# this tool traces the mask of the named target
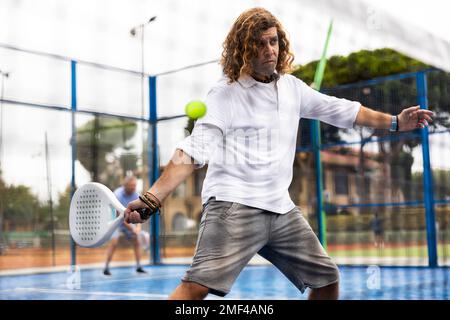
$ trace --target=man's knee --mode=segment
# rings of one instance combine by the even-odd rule
[[[209,292],[209,288],[194,282],[184,281],[183,280],[179,286],[178,286],[174,292],[168,299],[172,299],[177,300],[177,299],[198,300],[204,299],[208,294]]]
[[[340,280],[340,274],[338,266],[335,263],[334,266],[333,274],[336,280],[337,286]]]
[[[327,270],[327,278],[330,284],[317,288],[311,289],[309,297],[311,299],[338,299],[339,295],[339,284],[340,278],[339,269],[336,264],[332,263],[334,264]]]
[[[310,301],[311,300],[337,300],[339,297],[339,282],[335,282],[319,288],[317,288],[311,289],[309,296]]]
[[[180,285],[183,285],[185,289],[192,293],[195,296],[200,298],[201,299],[205,298],[209,292],[209,288],[206,287],[197,283],[193,282],[182,281],[182,284]]]
[[[334,299],[337,299],[339,296],[339,280],[338,280],[335,282],[330,284],[325,287],[324,286],[325,290],[329,291],[331,295],[332,295]]]
[[[339,281],[335,281],[337,282],[334,282],[330,284],[329,284],[326,286],[324,287],[327,288],[337,290],[339,289]]]

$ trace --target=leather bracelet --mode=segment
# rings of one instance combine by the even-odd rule
[[[154,195],[149,192],[146,192],[139,196],[139,197],[145,204],[154,210],[156,210],[161,207],[161,205],[159,201]]]
[[[163,206],[161,204],[161,203],[157,197],[148,191],[144,193],[143,196],[144,197],[149,201],[151,202],[155,202],[155,204],[159,207]]]
[[[152,211],[156,211],[158,209],[156,205],[155,204],[150,202],[144,197],[140,195],[139,198],[139,199],[147,205]]]
[[[140,196],[142,201],[146,203],[149,207],[156,208],[158,208],[158,206],[154,200],[150,199],[144,195],[142,195]]]

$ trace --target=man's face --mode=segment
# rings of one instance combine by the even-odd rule
[[[272,27],[262,32],[262,33],[258,41],[258,56],[252,60],[252,66],[254,74],[258,76],[262,76],[266,77],[272,75],[274,72],[278,61],[279,47],[277,31],[276,27]]]
[[[130,195],[134,193],[136,190],[136,186],[137,184],[136,179],[132,179],[128,181],[124,184],[124,186],[126,194]]]

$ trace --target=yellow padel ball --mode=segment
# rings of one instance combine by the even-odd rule
[[[207,108],[205,104],[201,101],[195,100],[197,101],[192,101],[188,103],[185,107],[185,112],[189,118],[194,119],[198,119],[202,117],[206,114]]]

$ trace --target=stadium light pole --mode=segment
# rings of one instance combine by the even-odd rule
[[[2,169],[3,157],[3,108],[4,88],[5,78],[6,80],[9,76],[9,72],[5,72],[1,70],[0,69],[1,82],[0,103],[0,170]]]
[[[145,28],[151,23],[156,20],[156,16],[153,16],[146,22],[137,26],[133,27],[130,31],[131,36],[136,37],[138,31],[140,31],[141,53],[141,119],[144,119],[145,101],[145,96],[144,92],[145,80],[144,68],[145,56],[144,52],[145,45],[144,47],[145,35]],[[142,161],[143,159],[142,168],[143,168],[142,172],[143,188],[145,188],[144,177],[146,176],[145,163],[144,165],[145,153],[145,149],[143,146],[142,155]],[[143,129],[142,132],[142,141],[145,141],[145,134]],[[149,232],[152,233],[151,229],[152,227],[149,222]],[[156,126],[156,123],[150,125],[152,126]],[[152,184],[151,180],[149,180],[149,184]],[[152,130],[150,126],[148,131]],[[152,247],[150,244],[149,251]],[[151,115],[149,113],[149,121]],[[154,169],[150,169],[153,171]],[[150,257],[152,256],[150,253]]]
[[[144,38],[145,32],[145,27],[149,25],[151,23],[156,20],[157,16],[153,16],[146,22],[138,25],[134,27],[130,30],[130,34],[132,37],[136,37],[138,32],[140,31],[141,52],[141,118],[144,119],[145,101],[144,89],[145,81],[144,66],[146,65],[144,64],[145,58],[144,51],[145,45],[144,47],[145,36]],[[143,162],[145,158],[144,153],[145,155],[145,151],[143,148],[143,158],[142,156]],[[145,136],[144,132],[143,135],[142,139],[144,142]],[[143,175],[144,177],[145,175],[145,170],[144,168]]]
[[[0,103],[0,177],[1,179],[2,171],[3,149],[3,107],[4,89],[4,85],[5,79],[9,77],[9,72],[5,72],[1,70],[0,71],[1,80]],[[4,248],[6,247],[6,243],[4,237],[3,229],[4,209],[0,202],[0,255],[4,254],[3,253]]]
[[[144,92],[144,85],[145,81],[144,70],[144,55],[145,27],[149,25],[151,23],[156,20],[156,16],[152,16],[146,23],[140,24],[132,28],[130,31],[131,36],[136,37],[138,31],[140,31],[141,51],[141,118],[145,117],[144,116],[144,107],[145,103]]]

